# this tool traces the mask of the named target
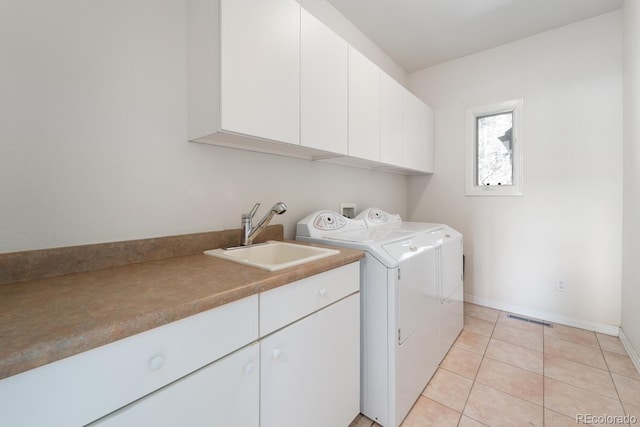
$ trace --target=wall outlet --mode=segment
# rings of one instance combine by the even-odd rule
[[[563,279],[558,279],[556,283],[556,290],[560,292],[565,292],[566,290],[567,285],[565,280]]]
[[[340,213],[345,217],[350,218],[354,218],[356,215],[356,211],[357,207],[356,203],[341,203],[340,208]]]

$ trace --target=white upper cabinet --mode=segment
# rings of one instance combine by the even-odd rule
[[[349,155],[357,158],[375,161],[380,161],[380,69],[363,55],[350,46],[349,54]]]
[[[293,144],[299,144],[300,56],[300,6],[292,0],[221,0],[220,5],[221,51],[221,100],[220,129]]]
[[[404,159],[403,147],[404,109],[404,94],[406,89],[385,73],[381,72],[380,81],[380,160],[386,164],[402,166]]]
[[[348,44],[305,9],[301,9],[301,124],[301,145],[344,155],[347,155],[348,114]]]
[[[380,144],[381,162],[420,173],[428,173],[433,172],[433,110],[409,91],[386,74],[381,71],[380,84]]]
[[[313,160],[328,160],[344,164],[377,168],[403,173],[431,173],[433,169],[433,111],[293,0],[188,0],[188,138],[192,141]]]
[[[419,99],[407,91],[404,97],[404,140],[403,144],[404,152],[404,161],[402,165],[415,171],[433,173],[433,140],[434,124],[433,110]]]
[[[293,0],[189,0],[189,139],[204,142],[228,141],[236,142],[239,148],[252,148],[252,140],[233,138],[238,135],[299,145],[300,130],[300,5]]]

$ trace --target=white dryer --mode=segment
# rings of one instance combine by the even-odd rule
[[[430,234],[444,229],[450,234],[456,232],[443,224],[433,224],[416,231],[398,226],[378,227],[369,225],[361,218],[351,220],[331,211],[318,211],[298,221],[296,240],[329,244],[364,250],[366,254],[361,264],[361,323],[362,327],[361,358],[361,412],[384,427],[397,427],[405,417],[435,371],[443,355],[440,343],[442,292],[442,242],[438,241],[439,234]]]

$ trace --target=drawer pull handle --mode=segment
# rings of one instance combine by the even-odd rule
[[[155,371],[161,368],[163,364],[164,360],[163,356],[161,355],[157,355],[152,357],[149,361],[148,365],[150,370]]]
[[[319,295],[321,296],[325,296],[327,292],[328,291],[324,288],[323,288],[319,290]]]
[[[282,352],[281,349],[277,348],[273,350],[272,355],[273,359],[277,359],[280,358]]]
[[[253,372],[254,368],[254,364],[251,362],[250,362],[246,364],[244,368],[244,373],[247,375],[251,374]]]

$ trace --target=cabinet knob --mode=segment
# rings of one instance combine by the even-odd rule
[[[277,348],[272,351],[272,355],[273,359],[278,359],[281,355],[282,352],[281,349]]]
[[[254,369],[254,365],[253,362],[250,362],[246,364],[243,371],[244,371],[245,374],[248,375],[252,373]]]
[[[319,295],[321,296],[325,296],[327,292],[328,291],[324,288],[323,288],[319,290]]]
[[[155,371],[161,368],[162,364],[163,366],[164,359],[162,355],[154,355],[149,361],[148,366],[150,370]]]

